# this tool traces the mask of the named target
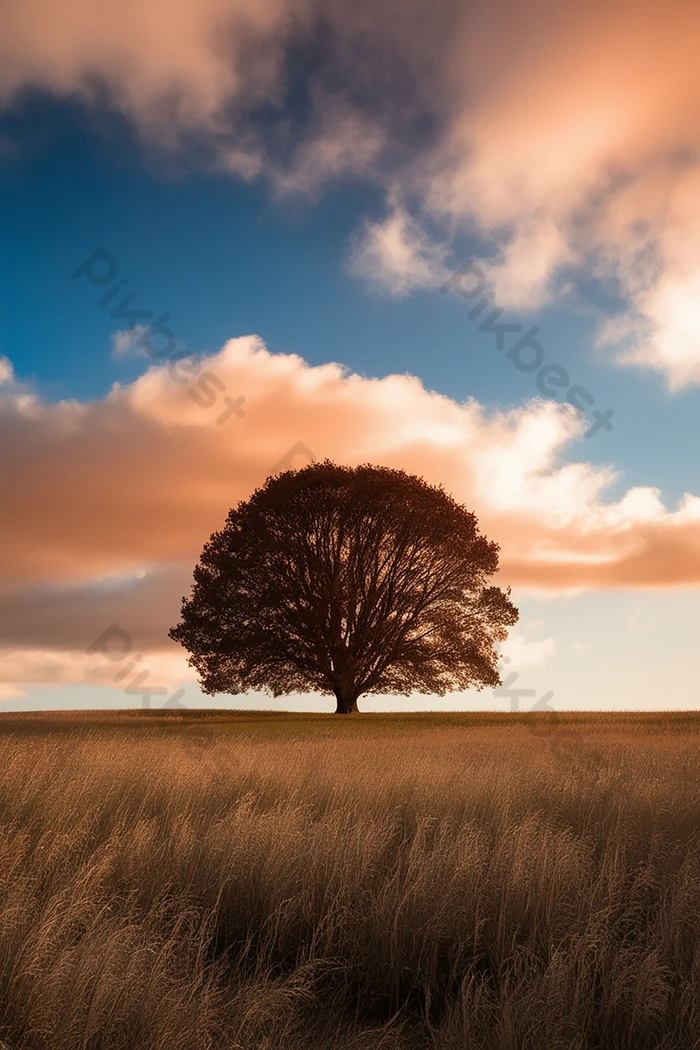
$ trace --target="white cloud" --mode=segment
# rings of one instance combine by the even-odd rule
[[[399,297],[404,296],[418,289],[439,287],[451,274],[444,264],[448,250],[446,246],[433,242],[403,207],[395,206],[383,222],[375,223],[366,221],[353,246],[350,262],[351,272],[363,279],[372,290]]]
[[[146,325],[135,325],[132,329],[115,331],[111,336],[112,346],[111,357],[115,360],[120,360],[131,357],[146,357],[150,356],[141,341],[149,329]]]
[[[552,637],[538,641],[527,641],[524,636],[516,631],[511,631],[507,639],[500,646],[501,657],[508,663],[508,670],[539,666],[546,662],[554,653],[556,649],[555,641]]]
[[[12,365],[8,358],[0,355],[0,386],[14,383],[14,373]]]

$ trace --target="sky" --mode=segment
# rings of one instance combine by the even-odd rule
[[[438,698],[365,698],[360,708],[525,710],[545,700],[553,709],[680,709],[700,707],[691,669],[700,602],[700,472],[695,451],[700,403],[700,86],[696,57],[700,9],[691,3],[609,0],[575,8],[548,0],[504,0],[500,3],[278,0],[124,0],[117,14],[83,0],[14,0],[0,9],[0,521],[0,704],[3,710],[144,706],[225,706],[333,710],[334,698],[203,697],[183,651],[167,638],[203,544],[232,507],[281,467],[321,459],[402,467],[445,487],[477,514],[482,531],[502,547],[498,584],[511,587],[521,619],[502,648],[504,687]]]

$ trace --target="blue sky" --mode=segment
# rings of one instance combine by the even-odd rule
[[[440,289],[440,278],[472,256],[494,277],[489,286],[508,289],[511,272],[521,281],[514,293],[495,297],[507,321],[538,326],[545,362],[560,366],[595,398],[595,408],[613,410],[613,430],[558,442],[544,472],[579,464],[587,471],[615,471],[595,503],[597,517],[635,488],[656,489],[670,516],[684,493],[700,493],[694,449],[700,396],[693,363],[673,361],[672,321],[660,322],[663,280],[640,291],[630,273],[647,274],[640,249],[606,245],[596,257],[570,249],[593,238],[581,232],[583,195],[577,213],[551,212],[570,242],[529,297],[521,268],[508,263],[508,244],[518,244],[518,215],[495,210],[491,219],[445,220],[447,205],[434,206],[433,174],[399,180],[395,168],[333,161],[316,180],[304,156],[283,173],[276,155],[254,175],[182,141],[165,147],[137,103],[122,103],[110,82],[92,98],[84,84],[71,93],[17,76],[22,92],[8,95],[0,112],[0,307],[0,354],[13,368],[11,399],[29,395],[50,406],[70,400],[101,406],[117,382],[124,391],[136,390],[150,363],[142,354],[115,355],[114,338],[125,326],[98,303],[104,289],[71,274],[99,246],[112,256],[136,306],[171,315],[169,324],[184,350],[215,357],[228,340],[257,334],[272,355],[299,355],[310,367],[335,362],[365,378],[407,374],[459,405],[474,398],[487,413],[538,412],[536,378],[514,366],[467,315],[473,304]],[[557,588],[520,580],[513,585],[521,608],[521,680],[540,692],[553,688],[561,706],[655,706],[696,706],[695,696],[686,692],[684,668],[698,608],[694,548],[689,540],[687,578],[676,568],[685,556],[669,519],[653,563],[675,566],[650,590],[644,571],[588,586],[576,580]],[[8,707],[123,703],[119,691],[54,668],[23,682],[10,670],[4,679]],[[614,348],[597,346],[602,325],[613,316],[640,317],[659,330],[657,342],[636,346],[638,362],[622,366]],[[297,81],[291,79],[284,110],[292,134],[305,142],[316,95],[300,90],[312,80],[310,48]],[[386,290],[397,277],[397,255],[377,256],[377,245],[386,249],[392,216],[407,222],[408,261],[400,257],[404,295]],[[417,117],[408,155],[430,156],[445,122]],[[28,446],[12,447],[8,484],[35,440],[21,433]],[[533,271],[548,252],[545,233],[533,241]],[[503,703],[483,695],[454,701],[503,709]],[[57,571],[44,585],[72,586],[77,578]],[[22,647],[15,639],[4,643],[9,667]],[[81,640],[57,645],[56,652],[85,652]],[[433,262],[433,281],[415,278],[426,259]],[[375,132],[368,122],[349,155]],[[656,251],[667,233],[657,230],[648,243]],[[328,136],[322,120],[310,152]],[[209,114],[194,130],[207,137]],[[19,586],[11,570],[3,585]],[[668,682],[673,699],[660,695]]]

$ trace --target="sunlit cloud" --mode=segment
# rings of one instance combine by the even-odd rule
[[[0,356],[0,386],[3,385],[12,383],[14,379],[14,374],[11,362],[5,356]]]
[[[164,21],[157,0],[126,0],[118,14],[84,0],[67,0],[58,9],[47,0],[29,0],[3,8],[0,41],[0,101],[13,105],[28,86],[96,104],[105,99],[127,115],[148,147],[174,149],[246,178],[266,177],[275,195],[316,194],[329,179],[361,177],[385,189],[387,218],[364,223],[355,238],[351,267],[378,291],[401,295],[439,283],[447,244],[462,230],[482,238],[483,258],[504,308],[540,309],[574,278],[596,274],[628,302],[626,311],[600,332],[623,364],[653,368],[675,389],[700,382],[700,315],[698,311],[700,216],[700,80],[696,74],[700,8],[683,0],[598,0],[579,8],[546,0],[508,0],[496,8],[482,0],[466,6],[439,0],[429,11],[413,0],[319,4],[312,0],[176,0]],[[302,75],[308,105],[303,113],[290,109],[290,59],[303,46],[313,58]]]
[[[449,276],[450,272],[444,261],[450,250],[447,245],[434,242],[404,208],[396,205],[384,221],[375,222],[366,221],[356,237],[350,260],[350,270],[366,282],[372,290],[396,296],[404,296],[418,289],[439,287]]]
[[[556,652],[556,643],[552,637],[536,641],[528,641],[518,630],[514,630],[509,633],[508,639],[500,645],[500,654],[505,663],[509,665],[508,670],[516,669],[521,670],[531,667],[541,666]]]
[[[111,338],[112,346],[111,355],[112,359],[118,361],[127,358],[139,357],[147,358],[149,353],[141,341],[149,331],[148,326],[136,325],[130,330],[118,330],[112,333]]]
[[[9,389],[0,396],[0,439],[5,447],[22,447],[22,458],[5,457],[0,468],[0,487],[13,497],[4,504],[4,541],[0,551],[0,647],[5,663],[0,682],[88,681],[91,665],[83,659],[95,635],[115,621],[128,631],[142,654],[176,655],[166,633],[176,619],[202,545],[237,501],[248,497],[291,450],[301,448],[292,465],[325,458],[350,465],[369,462],[407,469],[445,487],[477,514],[482,530],[501,545],[500,583],[535,592],[565,595],[584,590],[679,587],[700,584],[700,499],[690,494],[669,511],[654,488],[634,487],[612,502],[605,495],[617,476],[613,468],[566,462],[562,455],[586,427],[572,407],[536,400],[508,412],[490,411],[472,399],[462,404],[426,389],[414,375],[363,378],[334,363],[311,367],[296,355],[271,354],[257,336],[229,340],[219,353],[199,362],[200,374],[173,373],[167,364],[152,367],[132,384],[117,384],[103,401],[47,403]],[[217,405],[204,408],[188,395],[201,374],[216,374],[231,393],[245,394],[246,413],[217,426]],[[32,653],[42,654],[30,675]]]

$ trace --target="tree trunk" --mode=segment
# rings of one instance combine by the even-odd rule
[[[350,693],[346,693],[337,688],[333,690],[337,700],[336,713],[345,714],[358,712],[357,701],[357,697]]]

